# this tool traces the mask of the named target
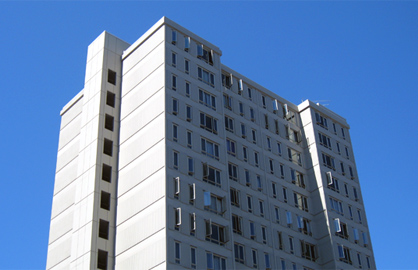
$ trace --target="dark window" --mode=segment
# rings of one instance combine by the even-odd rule
[[[115,94],[113,93],[108,91],[107,93],[106,100],[106,104],[112,107],[115,107]]]
[[[113,131],[114,125],[114,117],[106,114],[105,117],[105,128],[111,131]]]
[[[108,165],[104,164],[103,163],[102,170],[102,180],[103,180],[110,183],[111,181],[111,177],[112,167]]]
[[[107,269],[107,262],[108,252],[99,249],[98,251],[97,268],[100,269]]]
[[[111,140],[105,139],[104,140],[103,153],[107,155],[112,156],[112,154],[113,142]]]
[[[109,235],[109,222],[101,219],[99,221],[99,237],[101,238],[108,239]]]
[[[108,82],[114,85],[116,85],[116,72],[109,69],[108,70]]]
[[[100,207],[103,209],[110,210],[110,203],[111,197],[110,193],[104,192],[106,191],[101,191],[101,198]]]

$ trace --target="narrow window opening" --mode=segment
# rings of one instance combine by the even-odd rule
[[[108,252],[99,249],[98,251],[97,268],[100,269],[107,269],[107,262]]]
[[[105,128],[111,131],[115,130],[114,129],[114,117],[106,114],[105,117]]]
[[[108,70],[108,82],[114,85],[116,85],[116,72],[109,69]]]
[[[108,165],[104,164],[103,163],[102,170],[102,180],[106,181],[107,182],[111,183],[111,179],[112,167]]]
[[[111,92],[107,91],[106,100],[106,104],[114,108],[115,106],[115,94]]]
[[[99,237],[101,238],[108,239],[109,235],[109,222],[101,219],[99,221]]]
[[[112,154],[113,142],[111,140],[105,139],[104,140],[103,153],[107,155],[112,156]]]
[[[106,210],[110,210],[110,204],[111,198],[111,194],[104,191],[101,191],[101,199],[100,206],[101,208]]]

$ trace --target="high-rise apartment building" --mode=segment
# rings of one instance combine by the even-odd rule
[[[219,48],[168,19],[164,17],[132,45],[104,32],[89,46],[84,87],[61,111],[61,123],[47,262],[47,269],[328,269],[376,268],[347,122],[345,119],[326,108],[308,101],[295,105],[221,63],[221,52]]]

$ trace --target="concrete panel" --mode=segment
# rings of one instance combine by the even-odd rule
[[[153,147],[125,167],[120,169],[119,173],[118,188],[118,196],[120,196],[136,185],[141,182],[148,177],[165,166],[165,157],[164,153],[165,149],[165,141],[161,140],[158,144]]]
[[[165,195],[165,174],[164,170],[160,170],[142,182],[138,185],[133,188],[118,199],[117,225],[124,222],[128,219],[141,211]]]
[[[61,238],[50,245],[49,246],[48,252],[47,269],[51,269],[58,264],[66,259],[70,257],[71,245],[71,234],[66,235],[66,236]],[[61,269],[66,267],[66,265],[61,265],[61,267],[57,267],[54,269]]]
[[[72,185],[68,186],[63,190],[57,194],[53,196],[53,204],[51,216],[51,220],[74,203],[75,188],[75,184],[70,184]]]
[[[140,156],[159,141],[164,138],[164,114],[160,114],[160,116],[156,118],[138,132],[133,135],[130,139],[120,146],[119,165],[120,169],[124,167],[135,159]],[[130,149],[135,149],[135,151],[130,151]]]
[[[55,178],[54,195],[61,191],[64,188],[77,178],[77,174],[78,158],[76,158],[69,162],[66,166],[65,166],[57,173]]]
[[[79,139],[77,136],[76,138],[63,147],[58,153],[57,162],[56,172],[58,172],[66,165],[71,161],[76,158],[79,152]]]
[[[135,86],[141,82],[155,70],[164,62],[164,48],[163,43],[158,47],[156,48],[148,55],[138,63],[127,73],[124,76],[122,87],[122,97],[134,88]]]
[[[60,128],[61,130],[65,127],[79,115],[82,111],[83,99],[80,99],[74,103],[61,117],[61,124]]]
[[[70,209],[67,211],[65,211],[51,220],[49,239],[49,243],[51,244],[52,243],[67,233],[71,232],[73,221],[73,211],[74,210]]]
[[[138,131],[154,119],[157,115],[161,115],[162,112],[164,112],[164,91],[159,91],[153,96],[144,103],[136,110],[131,114],[123,120],[121,121],[120,138],[120,143],[121,145],[136,132]],[[158,129],[164,129],[164,124],[163,123]]]

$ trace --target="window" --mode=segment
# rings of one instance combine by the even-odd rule
[[[114,127],[114,117],[107,114],[105,114],[105,129],[109,129],[107,130],[113,131]]]
[[[192,133],[191,131],[187,131],[187,146],[188,148],[192,148]]]
[[[333,128],[334,134],[337,134],[336,125],[337,124],[333,123]]]
[[[366,248],[368,244],[368,240],[367,233],[366,232],[362,232],[363,243]]]
[[[101,208],[106,210],[110,210],[110,204],[111,198],[111,194],[104,191],[101,191],[101,195],[100,206]]]
[[[223,215],[225,211],[224,201],[223,198],[216,195],[210,192],[204,192],[204,209],[208,211],[219,215]]]
[[[264,114],[265,128],[266,129],[270,128],[269,127],[269,123],[268,116],[267,114]]]
[[[252,213],[252,197],[248,195],[247,196],[247,206],[248,212]]]
[[[185,37],[185,44],[184,49],[187,53],[189,51],[191,42],[190,39],[190,37]]]
[[[244,246],[240,244],[236,243],[234,243],[234,253],[235,261],[243,264],[245,263],[244,258],[244,254],[245,254],[244,250]]]
[[[289,160],[296,164],[300,165],[301,167],[302,165],[301,154],[295,150],[291,148],[288,148],[288,156]]]
[[[303,217],[300,217],[301,227],[302,228],[299,228],[303,234],[308,235],[312,235],[311,224],[310,225],[310,220],[307,219]]]
[[[256,239],[255,229],[255,225],[254,222],[250,221],[249,223],[250,227],[250,238],[254,240],[255,239]]]
[[[355,200],[356,201],[360,200],[359,199],[358,195],[357,190],[354,186],[353,188],[353,192]]]
[[[349,159],[350,158],[349,151],[347,147],[345,147],[346,158]]]
[[[348,185],[344,183],[345,194],[347,198],[348,197],[349,197]]]
[[[226,270],[226,259],[217,255],[211,253],[207,253],[207,269],[212,270]]]
[[[285,188],[283,188],[283,196],[284,202],[287,202],[287,189]]]
[[[189,202],[192,206],[193,205],[196,197],[195,184],[193,183],[194,184],[189,184]]]
[[[342,175],[345,175],[345,172],[344,165],[341,161],[340,163],[341,171]]]
[[[282,232],[278,231],[278,239],[279,249],[282,250],[283,250],[283,243]]]
[[[272,194],[275,199],[277,196],[277,188],[276,183],[272,182]]]
[[[320,113],[315,112],[316,122],[319,125],[326,129],[328,129],[327,120],[326,118],[319,114]]]
[[[331,197],[329,197],[329,198],[331,209],[340,214],[343,215],[343,213],[342,202],[338,200]]]
[[[172,129],[172,133],[173,141],[177,142],[178,140],[178,125],[174,124],[173,123]]]
[[[211,65],[213,65],[213,52],[211,49],[210,51],[204,48],[202,44],[197,44],[197,46],[198,58],[202,60]]]
[[[301,245],[301,251],[302,257],[308,260],[315,261],[317,257],[316,253],[316,249],[315,245],[308,243],[304,241],[300,241]]]
[[[107,105],[113,107],[114,109],[115,105],[115,94],[111,92],[107,91],[106,99],[106,103]]]
[[[236,156],[236,149],[235,145],[236,145],[235,141],[230,140],[232,139],[227,138],[226,141],[227,148],[227,152],[229,155]]]
[[[260,200],[259,201],[259,208],[260,216],[264,217],[264,202]]]
[[[190,97],[191,93],[190,87],[190,83],[186,82],[185,89],[187,98],[188,97]]]
[[[368,256],[366,256],[366,260],[368,269],[370,269],[371,268],[370,257]]]
[[[350,249],[349,248],[342,245],[338,245],[338,249],[339,257],[340,261],[342,261],[349,264],[352,264],[350,253]]]
[[[289,245],[290,253],[293,254],[294,254],[294,246],[293,237],[289,237]]]
[[[299,144],[301,141],[300,137],[299,132],[294,130],[289,126],[287,126],[286,131],[286,138],[290,141],[294,143],[295,143]]]
[[[248,88],[248,97],[251,101],[252,97],[252,89]]]
[[[202,163],[203,171],[203,181],[204,181],[210,184],[220,187],[221,185],[221,175],[220,171],[212,167],[207,165],[207,163]]]
[[[227,116],[225,116],[225,128],[227,131],[234,132],[234,120],[231,118]]]
[[[214,74],[206,70],[201,68],[202,67],[198,67],[198,79],[206,84],[211,85],[209,86],[214,87]]]
[[[200,127],[206,130],[215,134],[217,134],[217,120],[211,116],[201,112],[200,115]]]
[[[256,164],[253,164],[257,167],[259,167],[259,160],[258,156],[259,158],[258,152],[254,152],[254,163]]]
[[[188,74],[189,74],[190,70],[190,64],[189,60],[185,59],[185,73]]]
[[[323,165],[331,169],[335,170],[335,163],[334,158],[324,153],[322,153],[322,155]]]
[[[195,213],[191,213],[189,216],[190,220],[190,235],[194,236],[195,235],[196,227],[196,215]]]
[[[213,95],[200,89],[199,90],[199,103],[204,105],[214,110],[216,110],[216,97]]]
[[[267,244],[267,236],[266,227],[264,226],[261,227],[262,235],[262,239],[264,244]]]
[[[178,113],[178,100],[173,98],[172,101],[172,114],[177,115]]]
[[[109,252],[98,249],[97,266],[98,269],[107,269],[108,259],[108,253]]]
[[[275,207],[275,218],[277,223],[280,223],[280,215],[279,208],[277,207]]]
[[[244,90],[244,86],[243,81],[242,79],[239,79],[238,84],[238,94],[241,95],[242,95],[242,91]]]
[[[341,131],[343,139],[345,139],[345,131],[343,127],[341,127]]]
[[[108,239],[109,233],[109,222],[101,219],[99,221],[99,237],[104,239]]]
[[[172,44],[174,44],[175,45],[177,41],[177,32],[174,30],[172,30]]]
[[[243,159],[246,163],[248,160],[248,151],[247,147],[243,146]]]
[[[288,227],[291,227],[293,223],[292,218],[292,213],[288,211],[286,211],[286,219]]]
[[[240,207],[240,192],[237,190],[233,188],[230,188],[230,193],[231,205],[238,207]]]
[[[353,220],[353,216],[352,207],[350,204],[348,207],[350,219]]]
[[[257,188],[260,192],[261,191],[263,187],[262,186],[261,176],[259,175],[256,176],[257,182]]]
[[[275,124],[275,132],[278,136],[279,134],[279,125],[278,120],[274,120]]]
[[[186,105],[186,119],[189,123],[192,119],[192,107],[188,105]]]
[[[113,141],[109,140],[105,138],[104,140],[103,149],[103,153],[107,155],[112,156],[113,148]]]
[[[360,209],[357,209],[357,211],[359,223],[362,223],[362,214]]]
[[[213,158],[219,160],[219,145],[204,138],[201,138],[201,153]]]
[[[337,152],[340,156],[341,152],[340,150],[340,146],[339,142],[336,142],[337,150]]]
[[[226,235],[226,231],[225,227],[214,223],[210,220],[205,220],[206,226],[206,241],[209,241],[213,243],[223,245],[227,242]]]
[[[284,165],[282,164],[280,164],[280,172],[281,178],[284,178],[285,176],[284,169]]]
[[[349,166],[349,171],[351,179],[354,179],[354,174],[353,170],[351,166]]]
[[[334,191],[339,192],[339,184],[337,179],[332,176],[332,172],[330,171],[326,173],[327,185],[327,187]]]
[[[238,172],[237,165],[230,163],[228,163],[228,171],[229,179],[236,181],[238,180]]]
[[[192,269],[196,269],[196,249],[195,247],[191,247],[191,267]]]
[[[193,158],[189,157],[188,158],[188,173],[189,175],[193,175],[194,173],[194,162]]]
[[[175,151],[173,151],[173,165],[174,169],[178,170],[179,162],[179,153]]]
[[[360,253],[357,253],[357,256],[359,268],[363,267],[362,266],[361,256]]]
[[[246,138],[246,129],[245,124],[241,123],[241,136],[242,138]]]
[[[172,66],[175,67],[176,67],[177,61],[177,57],[176,53],[172,52],[172,54],[171,61],[172,59],[171,63],[172,61]]]
[[[244,112],[243,103],[239,102],[239,112],[242,117],[244,114]]]
[[[262,96],[262,104],[263,108],[266,108],[266,100],[265,96]]]
[[[267,137],[267,150],[270,151],[271,151],[271,141],[270,137]]]
[[[116,85],[116,72],[112,70],[108,69],[108,82],[111,84]]]
[[[253,249],[252,250],[252,260],[253,268],[257,268],[258,267],[257,264],[257,250]]]
[[[179,242],[175,242],[175,262],[176,264],[180,264],[180,244]]]
[[[106,181],[107,182],[111,183],[112,167],[108,165],[104,164],[102,166],[102,180]]]
[[[232,111],[232,97],[228,96],[230,95],[224,94],[223,95],[223,100],[224,108],[225,108]]]
[[[319,137],[320,144],[325,147],[331,149],[332,149],[331,146],[331,141],[329,137],[321,133],[318,133]],[[339,146],[337,143],[337,148],[339,148]]]
[[[229,75],[223,74],[222,75],[222,85],[227,88],[230,89],[232,85],[233,81],[232,74],[227,74]]]
[[[299,172],[291,168],[290,171],[291,171],[291,175],[292,183],[299,187],[305,188],[304,175]]]
[[[255,118],[254,109],[250,107],[250,119],[253,123],[255,120]]]
[[[307,212],[308,212],[308,204],[307,197],[295,192],[294,193],[294,199],[295,207],[296,207]]]
[[[174,208],[175,218],[175,229],[178,230],[179,230],[179,226],[181,225],[181,208]]]
[[[281,264],[282,270],[286,270],[286,264],[284,259],[281,259]]]
[[[232,222],[233,232],[241,235],[242,233],[242,217],[238,216],[234,214],[232,214]]]
[[[356,245],[358,243],[360,238],[359,237],[359,233],[357,228],[353,228],[354,243],[355,241]]]
[[[347,239],[349,237],[347,224],[340,222],[340,220],[341,219],[337,218],[335,220],[334,218],[335,235],[336,235],[342,238]]]

